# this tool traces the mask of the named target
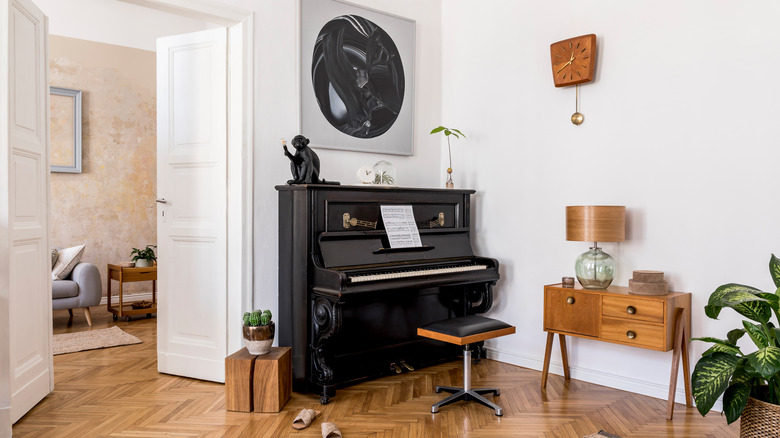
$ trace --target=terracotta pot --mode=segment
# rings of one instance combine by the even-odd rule
[[[243,326],[243,332],[244,342],[250,354],[257,355],[268,354],[273,343],[275,332],[275,324],[272,320],[268,326]]]
[[[740,437],[747,438],[755,438],[776,437],[780,436],[780,406],[772,404],[750,397],[746,406],[740,418]]]

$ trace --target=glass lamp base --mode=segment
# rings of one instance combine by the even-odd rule
[[[583,287],[587,289],[605,289],[611,284],[614,278],[616,264],[614,258],[608,254],[603,252],[600,247],[592,247],[590,250],[582,254],[576,259],[575,266],[575,273],[578,280]]]

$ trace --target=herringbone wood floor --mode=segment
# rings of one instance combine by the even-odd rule
[[[142,344],[55,356],[55,390],[13,427],[14,437],[319,437],[321,421],[336,421],[345,437],[433,437],[452,436],[475,437],[580,437],[602,430],[625,437],[738,437],[738,425],[726,426],[725,419],[716,413],[701,417],[696,410],[677,405],[673,422],[665,421],[665,401],[574,380],[567,383],[560,376],[550,376],[546,393],[540,390],[540,372],[485,359],[473,368],[475,387],[500,387],[502,392],[496,400],[504,409],[504,417],[495,417],[490,409],[471,403],[459,403],[445,407],[436,415],[430,414],[430,405],[446,395],[432,393],[435,384],[459,386],[462,377],[460,361],[366,382],[340,390],[328,405],[320,406],[316,395],[295,393],[280,414],[228,413],[224,408],[224,385],[159,374],[156,365],[156,319],[137,319],[131,322],[114,322],[104,309],[95,307],[93,311],[94,329],[115,325],[142,339]],[[67,310],[54,312],[54,332],[62,333],[89,329],[80,310],[76,310],[73,321],[69,321]],[[293,418],[304,406],[324,411],[307,430],[298,431],[291,428]]]

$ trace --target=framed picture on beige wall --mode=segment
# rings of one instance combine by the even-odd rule
[[[78,90],[58,87],[50,87],[50,154],[51,172],[81,173],[82,169],[81,151],[82,141],[82,119],[81,115],[82,101],[82,92]]]

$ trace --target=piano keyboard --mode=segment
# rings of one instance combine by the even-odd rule
[[[462,265],[443,268],[430,268],[417,270],[403,271],[375,274],[370,274],[350,276],[349,281],[353,283],[371,281],[394,279],[444,274],[480,270],[488,269],[486,265]]]

